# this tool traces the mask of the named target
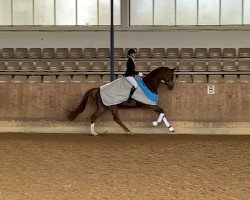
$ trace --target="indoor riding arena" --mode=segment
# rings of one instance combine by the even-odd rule
[[[250,22],[250,0],[171,0],[165,1],[151,0],[0,0],[0,180],[0,200],[241,200],[250,200],[250,195]],[[132,48],[136,51],[134,61],[136,72],[141,72],[145,84],[146,78],[163,68],[168,74],[175,69],[173,76],[162,73],[157,90],[159,100],[158,106],[164,110],[164,116],[147,107],[135,102],[128,103],[129,91],[125,91],[125,105],[118,105],[120,120],[133,134],[124,131],[110,112],[116,106],[110,105],[94,124],[92,115],[97,109],[96,101],[97,93],[90,94],[85,109],[73,120],[69,120],[70,113],[78,110],[90,89],[107,87],[122,79],[129,66],[127,64],[127,51]],[[168,83],[174,83],[174,88],[169,90]],[[110,98],[115,98],[113,93]]]

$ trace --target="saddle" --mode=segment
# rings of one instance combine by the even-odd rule
[[[117,105],[125,101],[127,101],[132,86],[127,80],[124,76],[110,83],[104,85],[100,87],[100,92],[102,100],[105,106]],[[155,94],[148,90],[141,79],[136,79],[138,86],[134,93],[132,97],[135,100],[144,104],[153,105],[157,105],[158,103],[158,94]]]

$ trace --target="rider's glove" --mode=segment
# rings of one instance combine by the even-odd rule
[[[138,76],[139,74],[139,76],[143,76],[143,73],[139,72]]]

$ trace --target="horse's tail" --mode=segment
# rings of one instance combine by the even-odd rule
[[[94,95],[98,88],[91,88],[93,89],[89,89],[85,94],[83,97],[81,102],[78,107],[74,110],[69,112],[67,118],[69,118],[67,119],[71,121],[73,120],[82,112],[83,112],[86,106],[88,100],[91,95]]]

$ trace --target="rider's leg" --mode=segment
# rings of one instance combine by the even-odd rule
[[[128,103],[131,103],[132,97],[132,96],[134,93],[136,89],[133,85],[133,87],[131,89],[128,100],[127,99]]]
[[[135,91],[138,86],[137,82],[134,77],[130,76],[129,77],[125,77],[133,86],[131,89],[128,100],[126,100],[130,103],[131,103],[131,99],[133,94],[134,94]]]

